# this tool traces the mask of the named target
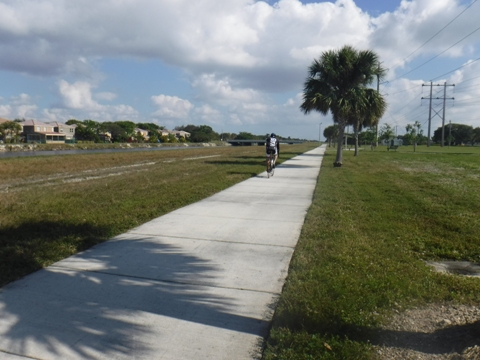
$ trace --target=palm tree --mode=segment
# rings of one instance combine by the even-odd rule
[[[332,50],[324,52],[319,59],[314,61],[309,68],[309,75],[304,84],[303,104],[299,108],[306,114],[313,110],[325,115],[330,111],[334,121],[339,127],[338,144],[342,144],[345,128],[355,118],[373,112],[370,107],[378,105],[376,101],[380,98],[371,96],[372,102],[366,98],[369,92],[366,86],[372,83],[377,76],[380,80],[387,72],[380,66],[378,56],[371,50],[359,51],[348,45],[336,51]],[[335,168],[342,166],[342,147],[338,145],[336,159],[334,163]]]
[[[385,112],[387,106],[383,96],[373,89],[369,88],[364,88],[359,90],[364,92],[360,95],[357,104],[357,108],[354,112],[352,118],[352,123],[354,128],[355,144],[355,152],[354,156],[358,156],[358,150],[359,146],[358,141],[358,134],[362,127],[367,126],[371,127],[377,125],[380,119]]]
[[[414,124],[407,124],[406,126],[407,138],[414,143],[414,152],[416,152],[417,143],[419,138],[423,135],[423,131],[421,130],[421,126],[420,122],[416,121],[415,122]]]

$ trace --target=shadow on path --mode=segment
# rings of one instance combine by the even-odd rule
[[[248,313],[240,313],[233,300],[234,290],[190,284],[191,277],[215,277],[218,271],[214,264],[183,252],[180,248],[163,243],[158,238],[145,237],[132,240],[115,240],[100,244],[63,262],[57,263],[47,269],[41,270],[0,289],[0,350],[35,357],[32,353],[32,343],[39,344],[43,351],[61,357],[70,352],[76,357],[91,358],[98,353],[107,354],[113,358],[117,355],[131,355],[150,350],[148,343],[168,341],[172,335],[166,330],[174,319],[262,336],[266,335],[269,322],[250,317]],[[68,266],[69,262],[76,264],[76,269],[81,268],[83,263],[90,271],[80,271]],[[158,336],[158,328],[163,332]]]

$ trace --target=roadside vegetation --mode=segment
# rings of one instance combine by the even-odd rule
[[[328,148],[322,166],[316,192],[291,263],[288,278],[276,312],[264,356],[264,360],[281,359],[375,359],[373,348],[380,324],[387,322],[395,313],[421,305],[445,303],[478,305],[480,300],[480,279],[436,273],[424,262],[430,260],[464,260],[480,263],[479,235],[480,231],[480,147],[433,147],[417,146],[399,147],[398,151],[388,151],[381,146],[374,151],[363,149],[361,156],[354,157],[354,151],[344,151],[344,166],[338,169],[331,166],[335,156],[335,148]]]
[[[217,147],[161,151],[146,151],[15,158],[0,159],[0,286],[19,278],[50,264],[164,214],[186,205],[200,200],[244,180],[265,171],[263,146],[246,146],[242,147]],[[306,143],[297,145],[283,145],[279,163],[315,147],[319,143]]]

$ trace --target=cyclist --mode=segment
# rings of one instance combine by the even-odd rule
[[[275,168],[275,164],[279,154],[280,149],[279,148],[279,142],[277,138],[275,133],[273,133],[267,138],[266,143],[266,150],[267,164],[270,153],[275,155],[273,168]]]

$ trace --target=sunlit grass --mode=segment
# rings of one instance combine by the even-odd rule
[[[260,146],[245,146],[179,150],[109,153],[0,159],[0,286],[68,256],[176,209],[207,197],[264,171],[264,148]],[[313,148],[315,144],[285,145],[280,158],[280,162]]]
[[[333,149],[328,150],[324,159],[312,207],[309,212],[291,265],[286,285],[275,316],[274,324],[265,354],[265,359],[367,359],[372,356],[370,342],[377,326],[388,318],[392,311],[427,303],[446,301],[477,304],[480,300],[480,280],[435,273],[425,264],[425,260],[442,259],[480,261],[480,194],[478,178],[480,174],[480,148],[443,149],[438,147],[434,151],[414,152],[405,148],[389,152],[381,147],[373,151],[364,149],[357,158],[349,151],[344,152],[344,164],[342,168],[333,168],[335,153]]]

